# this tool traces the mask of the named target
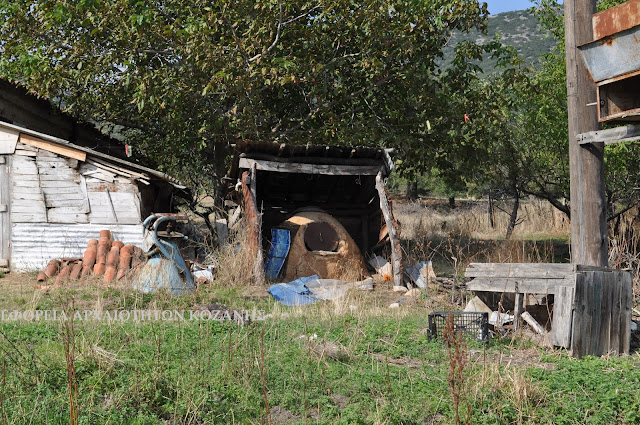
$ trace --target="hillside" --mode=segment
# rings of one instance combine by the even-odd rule
[[[455,46],[458,42],[466,40],[474,40],[480,43],[485,43],[489,41],[497,34],[501,36],[504,44],[514,46],[522,58],[526,60],[528,64],[535,65],[543,54],[550,52],[555,45],[555,40],[547,34],[545,30],[541,27],[534,16],[526,10],[507,12],[490,16],[488,30],[486,35],[476,31],[467,34],[457,33],[453,35],[445,52],[445,63],[449,62],[453,55]],[[482,65],[483,69],[490,72],[495,66],[495,61],[487,58]]]

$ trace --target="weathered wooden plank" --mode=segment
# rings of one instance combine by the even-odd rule
[[[39,176],[36,174],[32,174],[28,175],[17,173],[12,173],[13,177],[12,182],[14,186],[15,186],[17,182],[24,181],[39,181]]]
[[[51,187],[47,186],[42,188],[42,192],[47,196],[63,195],[70,194],[77,194],[77,196],[82,196],[82,190],[81,186],[77,185],[70,185],[72,186],[56,187]]]
[[[640,124],[633,124],[629,125],[616,127],[609,129],[592,131],[576,135],[577,141],[581,144],[595,143],[599,142],[607,144],[619,143],[623,142],[640,140]]]
[[[12,194],[11,193],[12,199],[18,199],[18,197],[23,195],[27,197],[21,199],[30,199],[33,195],[37,195],[36,199],[43,199],[42,192],[39,188],[13,187]]]
[[[113,183],[116,182],[116,176],[109,173],[104,173],[100,171],[95,171],[82,174],[87,180],[87,182],[91,182],[95,184]]]
[[[622,342],[620,330],[621,320],[621,308],[622,282],[623,277],[618,273],[615,278],[615,283],[612,288],[611,304],[610,307],[612,319],[609,334],[609,349],[611,353],[616,355],[621,353]]]
[[[43,223],[47,221],[46,214],[33,212],[27,213],[17,213],[11,212],[11,223],[32,223],[36,222]]]
[[[521,323],[520,323],[523,310],[523,295],[521,292],[517,292],[515,295],[514,319],[514,330],[516,330],[520,329]]]
[[[11,203],[11,210],[14,212],[27,212],[36,211],[40,209],[44,212],[44,200],[41,196],[40,199],[14,199]]]
[[[43,197],[41,192],[38,190],[32,190],[34,191],[26,192],[22,192],[16,191],[12,194],[13,202],[17,200],[35,201],[42,200]]]
[[[563,286],[568,286],[570,287],[575,285],[575,274],[563,279],[532,279],[510,278],[475,278],[466,284],[468,290],[475,291],[501,292],[514,293],[555,294],[558,289]]]
[[[604,277],[602,289],[602,307],[600,313],[600,330],[598,338],[600,341],[601,346],[600,351],[600,355],[606,354],[611,351],[610,342],[610,336],[612,320],[612,311],[614,286],[617,284],[616,278],[617,280],[618,273],[612,272],[604,273]]]
[[[117,175],[131,176],[137,178],[149,179],[149,175],[142,173],[133,171],[110,162],[105,161],[94,157],[90,157],[87,161],[87,163],[98,167],[102,169],[113,173]]]
[[[69,161],[73,161],[77,163],[77,160],[64,157],[55,156],[53,157],[45,157],[39,156],[41,157],[37,157],[37,163],[38,167],[45,168],[69,167],[70,167]]]
[[[36,152],[32,151],[22,150],[21,149],[19,150],[17,149],[14,153],[14,155],[23,156],[34,157],[37,155]]]
[[[118,223],[123,224],[134,224],[140,222],[141,218],[140,206],[138,197],[134,193],[118,192],[109,193],[113,205]]]
[[[11,247],[10,243],[11,239],[11,186],[10,182],[11,178],[10,170],[12,165],[12,157],[8,155],[2,157],[4,160],[4,164],[0,165],[0,204],[7,207],[6,211],[0,212],[0,259],[6,260],[11,258]]]
[[[76,171],[72,169],[67,166],[62,167],[44,167],[38,166],[38,173],[42,176],[47,175],[56,176],[63,179],[66,178],[77,176],[79,177],[79,175]]]
[[[74,175],[62,176],[56,175],[40,174],[38,179],[42,182],[57,182],[66,184],[68,186],[75,186],[79,188],[80,181],[80,175]]]
[[[138,193],[138,189],[136,185],[130,181],[125,183],[117,183],[95,182],[90,182],[89,179],[86,179],[87,191],[92,192],[103,192],[108,190],[111,193],[121,192],[134,193]]]
[[[574,332],[579,331],[581,335],[580,355],[578,357],[591,354],[591,340],[594,337],[592,331],[594,312],[594,282],[597,278],[598,272],[586,272],[582,275],[585,277],[583,283],[583,298],[580,300],[575,300],[580,302],[582,315],[581,327],[574,329]]]
[[[571,349],[572,355],[578,358],[585,354],[582,349],[584,344],[583,339],[584,335],[582,331],[585,314],[585,311],[587,307],[585,303],[585,280],[587,279],[585,273],[576,274],[576,282],[574,292],[574,305],[572,329],[571,340]]]
[[[38,148],[37,148],[33,146],[23,144],[18,141],[18,143],[16,149],[17,150],[23,150],[27,151],[38,152]]]
[[[620,354],[628,354],[630,349],[631,327],[632,314],[633,296],[633,277],[631,272],[617,272],[622,275],[621,296],[621,322],[620,329],[622,344],[621,342]]]
[[[47,214],[49,223],[88,223],[89,221],[87,214],[77,213],[69,214],[71,213],[61,213],[57,212],[57,207],[52,209],[48,210]]]
[[[521,315],[522,319],[537,333],[541,335],[545,335],[547,333],[544,327],[539,323],[535,319],[529,312],[525,311],[523,311]]]
[[[39,179],[31,180],[30,178],[29,180],[23,179],[17,180],[19,179],[13,179],[12,183],[12,187],[15,189],[21,188],[30,189],[36,188],[39,189],[40,187],[40,183]]]
[[[20,142],[29,145],[54,153],[79,160],[80,161],[86,161],[87,154],[85,152],[60,144],[47,141],[21,132],[20,137]]]
[[[58,155],[57,154],[38,149],[37,154],[37,158],[36,158],[39,163],[64,163],[69,164],[69,162],[75,163],[79,160],[76,159]]]
[[[0,127],[0,155],[10,154],[14,153],[17,145],[19,136],[19,132],[13,129],[8,128]]]
[[[113,224],[117,223],[117,218],[114,212],[108,190],[104,192],[88,192],[90,207],[90,219],[91,223],[109,224]]]
[[[552,321],[551,342],[554,346],[562,347],[567,349],[571,349],[571,342],[573,315],[574,296],[575,286],[559,286],[554,297],[554,301]]]
[[[467,269],[490,270],[495,271],[516,269],[537,271],[542,270],[552,270],[573,271],[577,270],[578,265],[569,263],[470,263]]]
[[[18,165],[27,164],[36,164],[36,159],[34,156],[26,154],[24,155],[15,155],[14,153],[14,164],[12,165],[20,164]],[[15,152],[27,153],[31,153],[35,154],[35,152],[28,151],[24,151],[20,150]]]
[[[63,200],[55,198],[45,198],[45,204],[47,208],[59,208],[63,207],[76,209],[76,213],[84,213],[83,209],[84,207],[84,199],[79,199]]]
[[[42,188],[53,188],[57,187],[64,188],[73,188],[80,191],[79,184],[79,176],[78,181],[64,180],[54,179],[50,180],[44,177],[46,176],[41,176],[40,184]]]
[[[18,174],[38,174],[38,169],[35,162],[27,162],[13,161],[12,168],[12,172]]]
[[[590,331],[591,341],[588,353],[590,355],[599,356],[603,354],[603,347],[601,335],[602,300],[603,294],[603,284],[605,277],[604,275],[609,273],[601,272],[594,272],[594,277],[591,288],[592,293],[590,302],[592,314],[591,319],[591,333]]]
[[[287,173],[311,174],[334,175],[377,175],[383,167],[375,165],[358,166],[348,165],[306,164],[308,163],[289,163],[246,158],[240,158],[239,164],[239,168],[244,169],[251,169],[254,163],[258,171],[265,171]]]
[[[562,279],[578,271],[589,271],[602,270],[602,268],[564,263],[551,263],[547,264],[531,263],[473,263],[465,270],[465,277],[505,278],[509,277],[516,278],[535,278]]]
[[[52,200],[84,202],[85,198],[84,194],[80,191],[73,192],[69,193],[60,193],[55,190],[51,190],[54,188],[49,188],[46,192],[44,190],[44,196],[47,202]]]

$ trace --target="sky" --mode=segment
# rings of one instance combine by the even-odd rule
[[[520,10],[526,9],[533,6],[533,2],[526,0],[484,0],[488,5],[488,9],[491,14],[496,14],[509,11]]]

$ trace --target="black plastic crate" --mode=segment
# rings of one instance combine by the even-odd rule
[[[449,316],[453,316],[454,326],[455,331],[464,334],[465,337],[479,341],[487,342],[489,337],[488,328],[488,322],[489,316],[487,312],[446,312],[443,311],[430,313],[428,317],[428,341],[437,340],[444,341],[443,332]]]

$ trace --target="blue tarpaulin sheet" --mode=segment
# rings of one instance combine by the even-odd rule
[[[282,283],[270,286],[267,292],[273,296],[276,301],[288,306],[297,306],[311,304],[318,301],[311,293],[306,286],[306,283],[319,279],[319,276],[314,275],[307,277],[303,277],[288,283]]]
[[[272,245],[265,264],[265,271],[266,277],[273,280],[277,279],[279,274],[288,255],[290,247],[290,233],[288,230],[280,229],[272,229]]]

